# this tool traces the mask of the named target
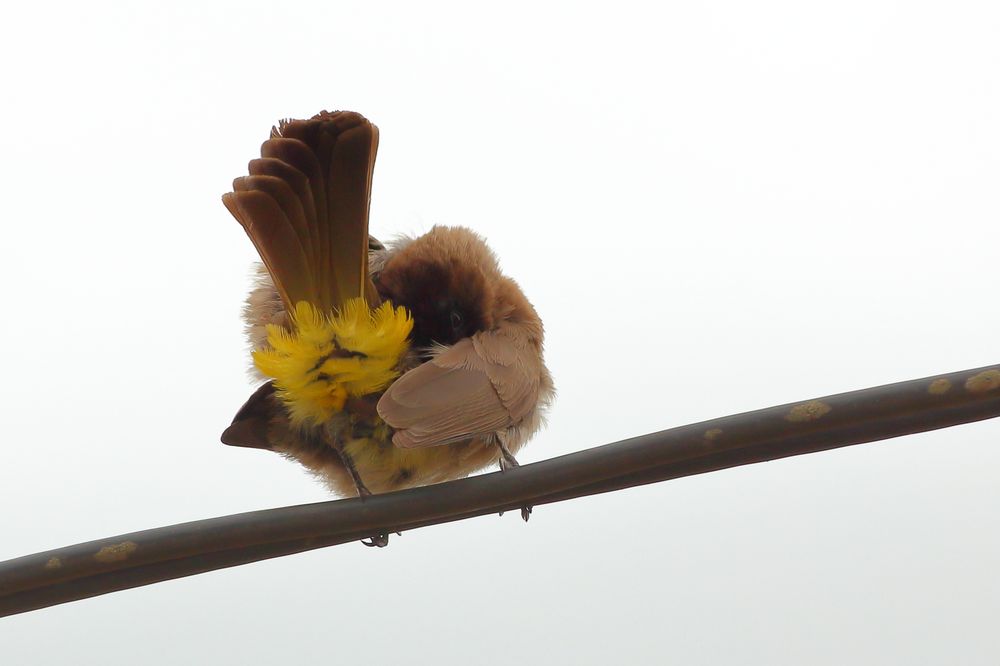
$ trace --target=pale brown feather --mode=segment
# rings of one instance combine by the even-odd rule
[[[394,428],[393,443],[402,448],[437,446],[504,430],[519,425],[538,406],[542,368],[539,350],[515,326],[503,325],[496,330],[478,333],[443,350],[429,361],[406,373],[389,387],[378,403],[378,411],[383,420]]]

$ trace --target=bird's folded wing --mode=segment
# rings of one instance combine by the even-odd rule
[[[277,415],[281,414],[280,402],[276,398],[273,382],[267,382],[257,389],[235,416],[231,424],[223,433],[221,439],[225,445],[271,450],[273,445],[269,434],[272,422]]]
[[[401,448],[427,447],[457,442],[517,425],[535,408],[538,400],[541,367],[537,351],[529,348],[529,343],[502,331],[480,332],[442,351],[429,361],[406,373],[390,386],[378,403],[378,413],[395,431],[393,442]]]
[[[324,313],[336,308],[350,299],[365,295],[374,306],[379,297],[368,277],[368,217],[372,176],[378,142],[378,129],[358,113],[347,112],[321,113],[311,119],[283,121],[261,147],[261,158],[249,162],[249,175],[234,180],[233,191],[223,196],[223,202],[246,231],[265,264],[288,312],[300,301],[307,301]]]

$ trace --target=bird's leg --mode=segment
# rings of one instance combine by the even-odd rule
[[[359,498],[363,500],[372,495],[371,491],[365,485],[357,469],[351,456],[346,452],[338,437],[329,437],[332,448],[336,451],[343,465],[350,475],[358,493]],[[381,548],[387,546],[389,541],[389,536],[386,532],[377,535],[373,535],[368,541],[362,540],[361,543],[369,547],[377,547]]]
[[[499,466],[502,473],[509,468],[515,468],[520,466],[515,457],[501,440],[497,438],[497,445],[500,451]],[[526,522],[529,520],[533,507],[526,505],[521,507],[521,517]],[[504,512],[500,512],[501,517]]]
[[[504,471],[508,468],[514,468],[519,466],[519,464],[515,457],[509,450],[503,442],[498,439],[497,444],[500,452],[499,465],[501,471]]]
[[[344,466],[350,475],[354,483],[359,497],[363,499],[372,495],[371,491],[368,489],[361,478],[352,458],[339,444],[334,446]]]

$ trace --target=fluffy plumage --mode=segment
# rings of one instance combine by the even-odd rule
[[[539,316],[516,284],[501,273],[495,256],[480,237],[468,229],[436,227],[423,236],[369,249],[367,211],[378,130],[356,113],[322,113],[308,121],[284,121],[262,148],[263,159],[250,162],[251,177],[237,180],[224,201],[258,248],[267,270],[248,299],[245,315],[257,368],[274,381],[266,383],[249,399],[222,437],[226,444],[274,450],[298,461],[343,495],[353,494],[355,486],[378,492],[458,478],[496,463],[503,448],[514,454],[541,425],[543,412],[553,397],[552,381],[543,361],[543,330]]]

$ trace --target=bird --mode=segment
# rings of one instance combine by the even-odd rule
[[[359,497],[462,478],[498,463],[501,470],[517,466],[516,454],[541,427],[555,394],[552,377],[544,361],[544,328],[539,315],[518,284],[502,272],[497,258],[481,236],[467,227],[435,226],[419,237],[401,236],[385,244],[369,235],[369,208],[379,129],[357,112],[323,111],[309,119],[280,121],[248,167],[248,175],[236,178],[222,202],[242,226],[262,259],[243,311],[253,361],[251,373],[262,383],[241,408],[220,439],[227,445],[271,450],[301,464],[338,495]],[[388,535],[376,535],[368,545],[386,545]],[[522,516],[527,520],[531,507],[523,507]]]

